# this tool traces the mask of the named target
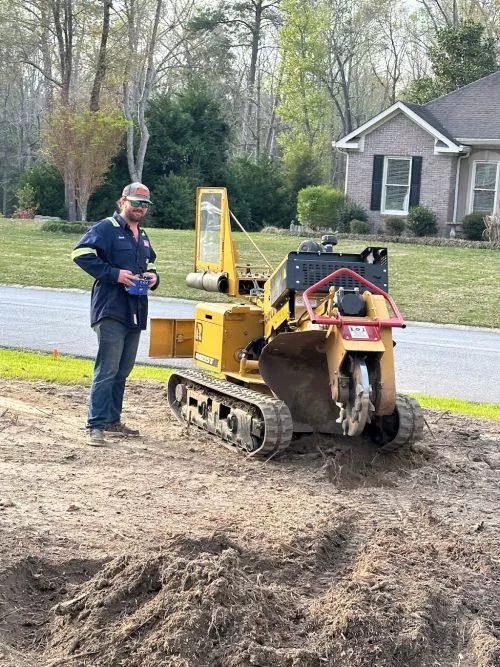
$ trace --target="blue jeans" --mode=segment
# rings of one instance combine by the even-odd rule
[[[116,320],[105,318],[96,324],[93,328],[97,335],[98,341],[98,352],[96,357],[90,395],[87,422],[87,427],[101,429],[107,424],[120,421],[126,379],[132,370],[135,362],[140,336],[140,330],[131,329]]]

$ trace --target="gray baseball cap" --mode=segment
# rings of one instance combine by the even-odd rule
[[[146,201],[152,203],[150,199],[150,191],[148,187],[141,183],[137,182],[133,182],[125,187],[122,192],[122,196],[129,200],[137,200]]]

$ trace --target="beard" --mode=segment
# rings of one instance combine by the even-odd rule
[[[145,214],[142,210],[140,211],[135,211],[131,208],[127,213],[127,218],[131,221],[136,222],[140,222],[145,215]]]

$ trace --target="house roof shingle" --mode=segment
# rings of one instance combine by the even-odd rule
[[[415,113],[421,118],[450,140],[454,142],[455,138],[437,119],[432,113],[423,106],[418,104],[407,102],[406,101],[402,103],[410,109]]]
[[[422,105],[404,101],[398,101],[334,143],[338,148],[359,150],[359,137],[374,131],[379,125],[384,123],[399,112],[405,113],[443,143],[449,145],[442,150],[456,152],[461,152],[460,144],[468,144],[487,145],[490,141],[496,146],[500,140],[500,71],[469,84],[453,92]]]
[[[455,138],[467,138],[500,140],[500,69],[499,71],[469,84],[442,97],[432,100],[423,106],[406,104],[435,127],[445,134]]]

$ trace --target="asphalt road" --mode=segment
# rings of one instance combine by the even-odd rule
[[[493,330],[465,327],[436,326],[418,323],[408,323],[407,329],[394,329],[397,386],[400,392],[418,392],[431,395],[460,398],[473,401],[500,403],[500,330]],[[0,347],[51,351],[56,348],[60,353],[93,358],[96,351],[96,338],[89,325],[89,293],[77,290],[64,290],[0,286]],[[154,317],[193,317],[195,302],[159,297],[150,297],[150,315]],[[141,338],[138,361],[157,365],[184,366],[191,364],[188,360],[153,360],[148,357],[149,329]]]

